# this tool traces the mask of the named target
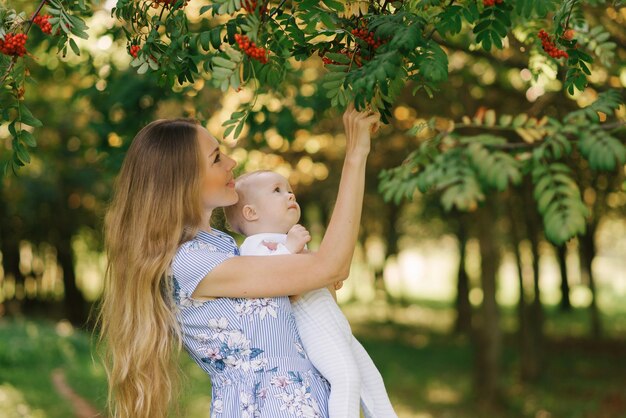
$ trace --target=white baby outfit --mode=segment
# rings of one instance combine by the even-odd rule
[[[359,418],[360,414],[359,402],[366,418],[397,418],[386,392],[382,377],[364,348],[352,335],[350,326],[328,289],[324,288],[304,293],[292,306],[296,323],[302,342],[311,362],[331,384],[331,391],[328,406],[330,418]],[[270,255],[291,254],[285,245],[287,234],[273,233],[254,234],[246,239],[240,247],[240,255]]]

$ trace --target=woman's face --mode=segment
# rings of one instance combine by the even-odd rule
[[[233,173],[232,171],[236,164],[234,160],[220,151],[218,142],[204,127],[198,126],[198,140],[203,166],[201,194],[203,204],[205,210],[211,210],[218,207],[229,206],[235,204],[239,199],[234,187]]]

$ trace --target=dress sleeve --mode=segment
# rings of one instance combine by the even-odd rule
[[[232,253],[221,251],[213,245],[195,241],[190,241],[181,245],[175,256],[171,266],[171,272],[175,279],[181,291],[188,295],[192,294],[202,279],[213,269],[226,259],[233,257]]]

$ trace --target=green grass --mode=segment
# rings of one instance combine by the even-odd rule
[[[0,321],[0,380],[5,402],[0,402],[0,416],[67,417],[73,416],[71,407],[53,388],[50,377],[53,370],[61,367],[73,381],[72,386],[84,396],[88,397],[93,404],[101,405],[104,398],[104,385],[105,379],[101,369],[91,363],[90,336],[83,333],[73,331],[70,326],[64,323],[56,324],[23,320]]]
[[[553,308],[546,309],[548,336],[545,371],[541,380],[532,384],[522,383],[519,378],[519,359],[513,334],[505,334],[502,385],[505,403],[496,411],[481,409],[473,394],[473,354],[468,339],[443,333],[452,316],[448,306],[425,305],[403,313],[399,310],[393,314],[399,318],[396,322],[373,322],[358,314],[358,308],[347,307],[354,333],[368,351],[384,377],[389,394],[401,418],[527,418],[615,418],[626,417],[625,361],[626,343],[616,331],[622,329],[626,316],[619,312],[603,318],[613,338],[595,341],[581,336],[586,330],[587,313],[582,310],[563,315]],[[71,386],[100,410],[104,410],[106,391],[105,374],[100,364],[92,359],[92,339],[90,335],[70,328],[67,324],[36,320],[6,320],[0,320],[0,417],[72,417],[71,406],[57,394],[51,383],[50,374],[56,368],[63,369]],[[183,354],[181,363],[187,381],[186,390],[180,399],[186,418],[208,417],[210,386],[209,378]],[[504,310],[503,323],[514,323],[514,310]],[[377,317],[368,305],[368,318]],[[436,324],[437,317],[445,324]]]

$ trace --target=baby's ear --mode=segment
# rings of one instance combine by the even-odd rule
[[[242,208],[242,212],[243,218],[247,221],[254,221],[259,219],[258,215],[254,206],[254,205],[247,204]]]

